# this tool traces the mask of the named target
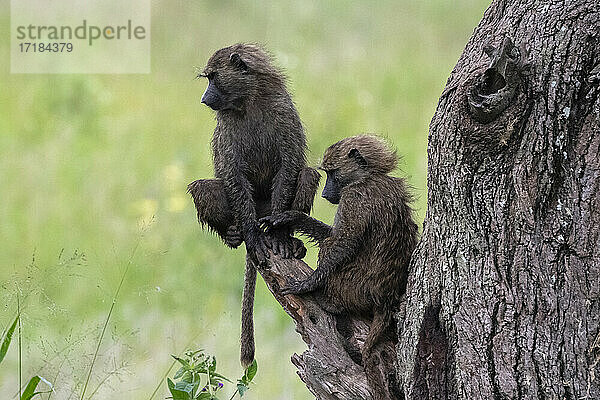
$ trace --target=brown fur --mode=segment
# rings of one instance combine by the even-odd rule
[[[397,165],[397,155],[396,151],[390,149],[380,138],[370,135],[357,135],[357,136],[346,138],[330,146],[325,152],[321,167],[324,170],[331,170],[341,167],[346,160],[348,153],[354,148],[358,150],[362,156],[367,162],[366,168],[375,173],[387,174],[394,170]]]
[[[330,226],[301,213],[291,211],[264,219],[267,224],[276,227],[287,226],[309,236],[320,245],[318,268],[305,281],[293,282],[282,290],[282,294],[300,294],[314,291],[322,300],[327,311],[338,314],[346,314],[372,318],[370,329],[362,350],[362,360],[370,386],[376,399],[386,397],[373,354],[373,350],[387,331],[394,337],[392,313],[398,306],[405,291],[409,262],[417,241],[417,226],[412,218],[412,211],[409,205],[411,199],[403,179],[387,175],[396,165],[396,153],[389,149],[381,139],[373,136],[360,135],[337,142],[326,150],[321,167],[329,174],[323,196],[340,201],[334,223]]]
[[[318,172],[306,166],[305,151],[305,135],[298,113],[286,88],[284,76],[273,64],[267,53],[255,45],[237,44],[219,50],[212,55],[200,76],[209,78],[209,84],[201,100],[216,111],[217,122],[212,141],[215,175],[216,179],[194,181],[188,188],[194,199],[200,223],[207,226],[218,234],[229,247],[237,247],[244,241],[248,253],[242,307],[241,363],[245,367],[254,360],[254,346],[252,312],[256,275],[256,265],[269,256],[269,249],[285,257],[303,257],[306,250],[300,241],[291,237],[289,229],[282,229],[266,237],[258,223],[258,218],[292,209],[310,213],[319,178]]]

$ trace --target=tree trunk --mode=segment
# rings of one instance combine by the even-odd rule
[[[486,12],[450,76],[430,126],[428,152],[428,206],[422,239],[413,257],[407,292],[406,317],[399,324],[400,342],[397,349],[399,378],[407,399],[600,399],[600,85],[600,6],[598,0],[546,1],[494,1]]]

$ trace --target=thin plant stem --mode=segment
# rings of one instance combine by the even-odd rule
[[[114,370],[109,372],[96,387],[93,392],[89,395],[88,400],[92,399],[96,393],[97,393],[100,388],[109,378],[118,373],[120,369],[124,368],[123,364],[121,367],[117,368]]]
[[[233,400],[235,397],[237,393],[238,395],[238,393],[237,389],[232,395],[229,400]]]
[[[80,398],[80,400],[84,400],[84,398],[97,356],[104,336],[114,308],[118,296],[122,287],[124,280],[129,269],[133,262],[134,257],[140,244],[140,240],[138,240],[135,246],[129,259],[125,269],[122,275],[118,286],[113,297],[112,302],[103,326],[94,354],[86,379]]]
[[[156,387],[150,397],[149,400],[152,400],[156,394],[163,384],[163,382],[168,376],[173,367],[176,363],[176,361],[173,361]]]
[[[212,388],[210,376],[210,370],[211,369],[207,368],[207,375],[208,383],[207,383],[210,395],[211,395],[211,399],[213,395]]]
[[[67,359],[67,355],[66,357],[65,355],[60,363],[55,376],[52,382],[56,383],[61,372],[63,366]],[[54,392],[54,391],[53,387],[51,391],[50,391],[46,400],[50,400],[51,397]]]
[[[18,330],[18,368],[19,390],[19,399],[21,399],[22,372],[22,334],[21,330],[22,328],[21,324],[20,311],[20,301],[19,292],[17,286],[17,308]]]

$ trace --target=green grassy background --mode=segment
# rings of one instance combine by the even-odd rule
[[[152,1],[152,74],[143,75],[9,75],[9,8],[4,7],[1,16],[0,98],[0,326],[4,329],[16,312],[17,287],[23,297],[23,335],[24,377],[39,373],[57,384],[53,399],[77,398],[103,321],[122,272],[131,261],[88,391],[96,399],[148,399],[170,364],[169,354],[180,353],[187,346],[204,348],[218,358],[223,373],[234,378],[241,372],[237,359],[244,250],[228,251],[216,238],[200,230],[185,185],[196,178],[213,176],[209,143],[215,123],[212,112],[199,102],[206,82],[194,80],[194,67],[201,67],[214,50],[239,41],[263,43],[290,77],[289,85],[309,136],[309,161],[315,165],[326,147],[339,139],[365,131],[387,136],[403,157],[398,173],[407,176],[418,199],[414,205],[419,224],[424,218],[426,199],[426,145],[428,125],[447,77],[489,1],[483,0],[388,1],[364,2],[307,0],[303,1],[202,1],[186,2]],[[259,371],[248,399],[312,399],[288,359],[305,348],[293,326],[261,281],[258,286],[255,313]],[[0,369],[0,399],[11,399],[17,388],[17,348],[15,344]],[[330,222],[336,209],[318,196],[314,215]],[[313,248],[307,259],[314,266],[316,252]],[[155,398],[165,398],[164,386]]]

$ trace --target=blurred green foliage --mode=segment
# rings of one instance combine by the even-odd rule
[[[194,67],[201,67],[214,50],[239,41],[262,43],[272,52],[289,77],[289,85],[309,136],[309,163],[316,164],[327,145],[347,136],[367,131],[387,136],[403,157],[399,173],[407,177],[418,199],[414,205],[419,223],[423,220],[426,201],[426,146],[428,125],[446,80],[489,0],[381,1],[216,1],[171,2],[155,0],[152,5],[152,74],[143,75],[9,75],[9,15],[6,7],[0,16],[1,47],[0,122],[0,238],[1,328],[9,326],[15,314],[15,292],[27,290],[22,317],[26,377],[42,372],[56,385],[53,399],[68,399],[68,385],[79,388],[92,356],[99,329],[125,266],[139,242],[111,321],[91,383],[96,398],[148,399],[148,389],[161,380],[170,364],[169,355],[196,344],[218,356],[223,372],[238,374],[238,343],[244,250],[231,251],[196,225],[194,208],[186,193],[186,184],[196,178],[212,176],[210,138],[215,124],[212,112],[199,102],[206,82],[194,80]],[[250,399],[312,399],[295,373],[288,356],[304,349],[289,320],[261,282],[257,288],[256,313],[257,357],[261,365],[256,388],[246,396]],[[9,352],[0,372],[0,398],[9,399],[16,391],[16,354]],[[314,215],[330,222],[336,209],[318,196]],[[311,248],[307,261],[314,266],[316,250]],[[167,386],[154,398],[165,398]]]

